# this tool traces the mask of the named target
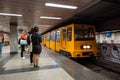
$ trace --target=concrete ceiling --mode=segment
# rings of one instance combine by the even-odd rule
[[[108,21],[116,18],[120,18],[120,0],[102,0],[100,1],[94,5],[76,14],[65,21],[55,26],[55,28],[61,26],[72,23],[80,23],[84,24],[82,23],[88,24],[92,24],[96,26],[97,31],[101,32],[103,30],[99,28],[101,28],[100,25]],[[109,31],[113,29],[111,28],[105,27],[103,27],[108,29],[106,30],[110,30]],[[118,29],[118,27],[115,28]]]
[[[106,20],[107,20],[114,17],[119,16],[120,12],[120,7],[118,3],[120,3],[119,0],[0,0],[0,13],[8,13],[17,14],[21,14],[24,16],[20,17],[16,17],[4,16],[0,16],[0,30],[7,32],[10,32],[9,24],[10,22],[14,22],[18,24],[18,29],[22,29],[29,30],[33,27],[37,25],[52,25],[48,27],[44,26],[40,27],[40,33],[44,33],[54,28],[71,23],[84,23],[99,24]],[[75,10],[61,8],[49,7],[45,6],[46,1],[47,2],[60,4],[73,5],[71,6],[76,6],[79,7]],[[60,17],[63,19],[59,20],[41,19],[40,16],[47,16]]]

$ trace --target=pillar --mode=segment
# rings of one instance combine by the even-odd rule
[[[10,22],[10,53],[17,53],[18,51],[18,40],[17,27],[17,23],[13,22]]]

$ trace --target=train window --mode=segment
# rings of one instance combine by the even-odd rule
[[[55,32],[52,32],[50,36],[50,41],[55,41]]]
[[[60,33],[59,29],[56,33],[56,41],[59,42],[60,42]]]
[[[72,28],[71,27],[67,29],[67,41],[71,41],[72,37]]]
[[[63,41],[67,40],[66,39],[66,29],[63,29]]]
[[[94,28],[89,27],[85,27],[75,26],[74,31],[75,35],[74,33],[74,38],[76,41],[81,40],[93,40],[95,37],[94,32]]]
[[[50,39],[50,35],[48,33],[47,36],[46,40],[49,41]]]

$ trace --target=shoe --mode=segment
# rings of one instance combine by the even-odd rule
[[[33,63],[30,63],[30,65],[33,65]]]
[[[38,65],[34,65],[34,67],[40,67]]]
[[[25,57],[22,57],[22,59],[25,59]]]
[[[33,66],[36,67],[36,65]]]
[[[36,67],[39,67],[37,64]]]

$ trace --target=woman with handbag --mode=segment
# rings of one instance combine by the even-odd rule
[[[34,27],[34,32],[31,37],[32,41],[32,45],[33,47],[32,51],[33,55],[33,61],[34,67],[38,67],[39,59],[40,53],[41,55],[42,48],[41,44],[42,40],[42,38],[40,34],[39,33],[39,29],[36,25],[36,27]]]
[[[25,45],[27,45],[27,32],[25,31],[24,30],[20,36],[20,40],[21,50],[21,58],[24,59],[26,58],[24,56],[23,58],[23,53],[25,50]]]

